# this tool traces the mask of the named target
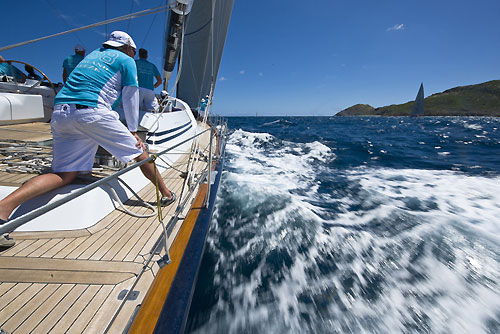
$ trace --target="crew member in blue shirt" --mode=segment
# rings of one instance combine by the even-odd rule
[[[76,66],[84,59],[85,55],[85,49],[82,45],[78,44],[76,44],[74,48],[75,52],[75,54],[69,56],[64,59],[63,64],[63,81],[65,84],[69,76]]]
[[[135,43],[129,35],[121,31],[114,31],[100,49],[95,50],[79,63],[55,99],[54,110],[51,120],[51,128],[53,136],[53,148],[52,173],[40,175],[28,181],[12,193],[0,201],[0,224],[5,223],[12,212],[19,205],[32,198],[71,183],[80,172],[92,171],[95,154],[99,145],[118,158],[121,162],[126,163],[133,159],[141,161],[149,157],[144,144],[137,134],[139,112],[138,107],[138,90],[136,65],[133,59],[135,52]],[[161,202],[164,206],[176,201],[176,195],[168,189],[162,179],[158,178],[158,186],[162,195]],[[112,105],[121,94],[123,107],[127,122],[127,127],[119,121],[118,114],[111,109]],[[146,163],[140,166],[143,173],[151,182],[155,183],[157,170],[153,164]],[[15,242],[7,235],[1,235],[0,246],[12,246]]]
[[[141,48],[139,51],[139,58],[140,59],[136,60],[138,81],[139,87],[139,109],[146,111],[152,111],[157,110],[159,106],[154,93],[154,89],[162,84],[162,79],[160,74],[156,66],[152,63],[147,60],[148,54],[146,49]],[[153,85],[154,78],[156,78],[156,83]]]
[[[9,62],[5,61],[3,57],[0,56],[0,76],[7,76],[14,77],[18,82],[22,82],[22,83],[26,81],[26,75],[19,69],[13,65]]]

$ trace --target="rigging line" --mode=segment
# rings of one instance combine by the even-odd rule
[[[62,35],[103,25],[123,21],[132,18],[136,18],[169,10],[175,7],[175,3],[168,5],[164,5],[157,7],[136,12],[136,13],[125,15],[115,18],[99,22],[85,26],[54,34],[24,42],[14,44],[2,47],[0,47],[0,52],[3,51],[22,46],[54,37],[60,36]]]
[[[150,31],[156,18],[158,13],[156,13],[153,18],[147,32],[141,45],[141,49],[144,46]],[[160,0],[160,5],[163,1],[164,0]],[[163,47],[162,50],[164,49]]]
[[[61,11],[54,7],[50,1],[51,0],[45,0],[45,1],[47,4],[56,15],[58,17],[66,24],[67,28],[71,29],[71,25],[70,24],[67,20],[65,16]],[[79,34],[75,34],[75,35],[77,39],[82,45],[84,44],[83,42],[78,35]]]
[[[108,18],[108,2],[109,1],[105,0],[104,4],[105,10],[105,20],[109,19]],[[107,38],[108,35],[108,26],[106,23],[105,28],[105,34]]]
[[[134,0],[131,0],[130,11],[129,9],[129,14],[132,13],[133,8]],[[131,21],[129,18],[126,32],[130,34],[129,31],[130,27],[130,23]]]

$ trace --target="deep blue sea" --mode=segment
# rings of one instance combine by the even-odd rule
[[[500,333],[500,118],[425,117],[414,119],[403,117],[260,117],[229,118],[230,134],[228,138],[225,169],[187,326],[190,333],[457,333]]]

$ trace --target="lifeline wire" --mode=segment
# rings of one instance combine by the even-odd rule
[[[129,19],[141,17],[147,15],[158,13],[163,11],[167,11],[175,7],[175,3],[170,5],[165,5],[140,11],[115,18],[103,21],[89,25],[78,28],[73,29],[39,38],[27,41],[6,46],[0,48],[0,52],[3,51],[22,46],[47,39],[78,31],[100,26],[112,23],[123,21]]]

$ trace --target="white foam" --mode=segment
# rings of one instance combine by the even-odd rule
[[[423,326],[417,332],[483,333],[486,319],[497,319],[500,306],[498,247],[500,239],[500,177],[471,176],[452,171],[376,168],[358,168],[344,173],[350,185],[357,185],[342,198],[318,192],[316,163],[336,158],[328,147],[318,142],[303,144],[282,142],[274,146],[277,139],[266,133],[253,133],[237,130],[231,136],[227,145],[229,170],[224,173],[224,184],[230,186],[230,200],[240,206],[240,212],[226,218],[224,231],[215,223],[216,240],[209,238],[209,244],[218,257],[215,280],[223,291],[210,315],[211,320],[197,332],[275,332],[279,333],[328,332],[345,332],[347,328],[356,333],[386,333],[413,332],[408,326]],[[277,273],[266,260],[275,250],[292,256],[291,267],[282,266]],[[239,271],[238,262],[256,263],[248,278]],[[217,242],[222,233],[236,249],[226,252]],[[331,218],[322,218],[330,201],[339,211]],[[403,229],[386,224],[391,221],[397,224],[412,223]],[[308,314],[309,326],[299,314]],[[274,281],[272,275],[282,275],[282,279]],[[344,287],[349,279],[353,282],[351,288]],[[368,300],[365,295],[371,293],[375,296]],[[261,293],[270,295],[268,299],[261,297]],[[377,221],[383,226],[374,226]]]

